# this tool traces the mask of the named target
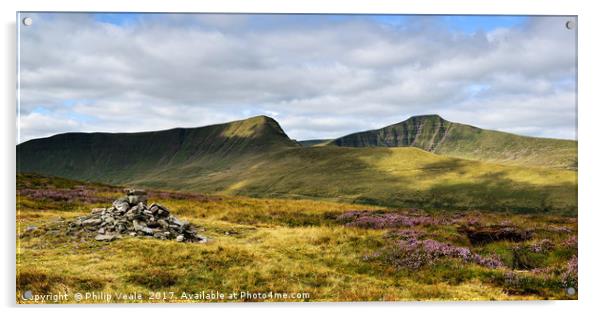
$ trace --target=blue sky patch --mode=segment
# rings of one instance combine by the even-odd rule
[[[95,20],[99,22],[112,24],[117,26],[121,26],[133,24],[137,22],[144,14],[140,13],[93,13],[92,16]]]

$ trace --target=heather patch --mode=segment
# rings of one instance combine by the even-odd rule
[[[578,239],[576,235],[573,235],[566,239],[563,243],[564,246],[571,249],[577,249]]]
[[[103,203],[112,202],[111,198],[98,195],[99,191],[81,186],[73,189],[44,188],[42,189],[21,189],[17,191],[17,196],[24,197],[34,200],[55,202],[76,203],[74,202],[83,203]]]
[[[439,225],[450,224],[449,220],[428,215],[410,214],[406,214],[399,212],[367,211],[353,211],[342,214],[336,219],[349,227],[353,227],[373,229],[381,229],[418,226]]]
[[[530,251],[534,252],[535,253],[545,253],[555,248],[555,247],[552,241],[548,239],[543,239],[539,241],[530,245],[529,247]]]
[[[393,246],[383,253],[384,259],[399,268],[407,268],[414,269],[433,264],[440,260],[448,258],[459,259],[467,263],[475,263],[490,268],[498,268],[504,266],[498,256],[490,256],[484,257],[471,251],[470,249],[449,244],[430,239],[420,240],[411,238],[407,240],[400,240]]]
[[[419,231],[412,229],[398,229],[396,230],[392,230],[388,232],[387,231],[386,237],[396,239],[402,239],[406,240],[413,239],[417,239],[421,238],[425,236],[425,232]]]
[[[578,259],[577,255],[574,255],[569,261],[566,266],[566,269],[561,276],[563,285],[566,287],[572,287],[576,289],[578,288]]]

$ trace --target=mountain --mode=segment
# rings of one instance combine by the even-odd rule
[[[468,125],[448,121],[437,115],[424,115],[412,117],[402,122],[378,129],[355,133],[332,140],[329,144],[344,147],[415,147],[434,153],[451,157],[515,165],[572,169],[577,169],[577,142],[569,140],[550,139],[521,136],[503,132],[483,129]]]
[[[197,192],[265,197],[310,198],[388,206],[419,207],[438,209],[473,209],[502,211],[575,213],[577,208],[577,175],[575,171],[502,165],[437,155],[418,148],[372,147],[357,148],[333,146],[303,147],[288,137],[275,120],[264,116],[229,123],[196,128],[180,128],[155,132],[133,133],[69,133],[25,142],[17,146],[17,171],[113,184]]]
[[[109,183],[118,183],[130,180],[150,171],[168,169],[193,163],[215,168],[226,166],[238,160],[280,147],[296,147],[300,146],[289,138],[274,119],[264,116],[258,116],[244,120],[197,128],[177,128],[163,131],[132,133],[65,133],[46,138],[30,140],[17,146],[17,171],[22,172],[33,172],[76,179],[101,181]]]

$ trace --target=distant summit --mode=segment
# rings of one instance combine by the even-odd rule
[[[483,129],[468,125],[448,121],[436,114],[425,115],[413,116],[404,121],[378,129],[355,133],[332,140],[329,144],[344,147],[414,147],[435,153],[460,158],[496,162],[515,165],[540,166],[571,169],[577,169],[577,141],[540,138],[521,136],[503,132]]]
[[[351,134],[331,141],[338,146],[351,147],[417,147],[429,151],[433,151],[445,138],[452,124],[436,114],[414,116],[402,122],[379,129]]]
[[[290,139],[275,120],[266,116],[257,116],[242,120],[196,128],[177,128],[160,131],[132,133],[68,133],[55,135],[50,137],[30,140],[17,146],[17,172],[31,172],[87,180],[98,180],[110,183],[122,182],[131,175],[147,171],[181,166],[194,161],[204,161],[205,165],[210,165],[240,159],[252,155],[275,149],[291,147],[301,147],[298,143]]]

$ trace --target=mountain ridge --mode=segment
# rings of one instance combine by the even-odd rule
[[[86,180],[111,180],[111,176],[119,180],[125,179],[133,173],[187,163],[191,161],[203,160],[210,156],[213,164],[219,160],[229,161],[236,160],[245,156],[254,155],[276,147],[300,147],[298,143],[290,139],[276,121],[266,116],[258,116],[247,119],[195,128],[176,128],[159,131],[128,133],[65,133],[39,139],[33,139],[17,145],[17,172],[35,172],[65,177]],[[105,177],[96,170],[108,170],[112,168],[122,169],[110,172]],[[95,166],[87,169],[83,166]]]
[[[130,133],[68,133],[25,142],[17,146],[17,172],[55,176],[78,180],[161,189],[259,197],[310,198],[388,206],[496,210],[527,212],[551,211],[572,214],[576,212],[576,171],[505,165],[457,158],[433,153],[414,147],[359,147],[321,146],[303,147],[300,143],[290,139],[276,121],[266,116],[259,116],[244,120],[195,128],[179,128],[154,132]]]
[[[577,141],[525,136],[504,132],[484,129],[469,125],[448,121],[436,114],[413,116],[404,121],[376,129],[349,134],[330,141],[326,144],[343,147],[415,147],[438,154],[458,158],[500,163],[514,165],[523,165],[535,167],[549,167],[567,169],[577,169]]]

